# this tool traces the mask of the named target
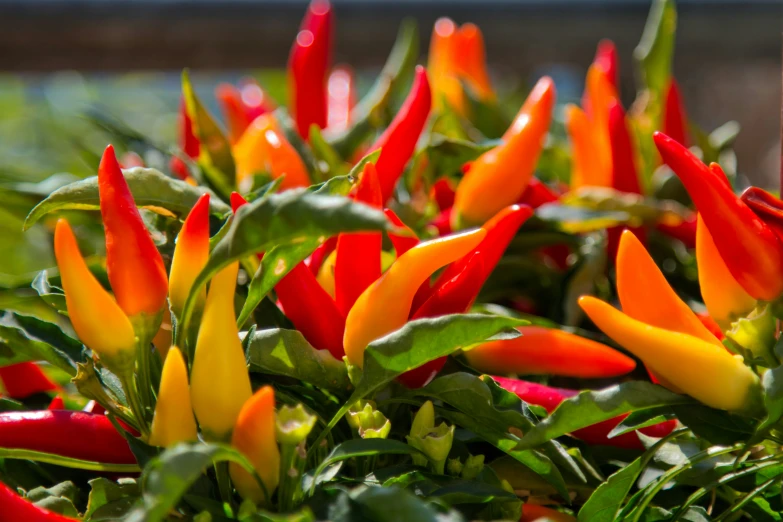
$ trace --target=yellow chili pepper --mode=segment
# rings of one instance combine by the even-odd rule
[[[185,302],[196,278],[206,264],[209,254],[209,203],[210,197],[208,193],[201,196],[189,213],[178,236],[171,264],[169,287],[169,299],[175,316],[180,317]],[[198,308],[203,306],[203,302],[206,298],[206,288],[200,292]]]
[[[704,302],[711,317],[716,321],[723,331],[727,330],[733,321],[750,313],[756,305],[756,300],[748,294],[732,275],[722,258],[708,229],[700,214],[697,218],[696,245],[696,256],[699,284]]]
[[[644,361],[646,365],[670,383],[710,407],[732,411],[738,411],[756,407],[759,393],[759,379],[745,364],[741,356],[732,355],[723,348],[690,335],[671,331],[649,325],[628,316],[601,300],[588,296],[579,298],[579,305],[597,326],[612,339]]]
[[[477,229],[469,232],[445,237],[418,244],[397,259],[386,272],[360,295],[347,316],[343,343],[346,355],[352,364],[362,367],[364,350],[373,341],[401,327],[407,322],[414,295],[420,286],[438,269],[461,258],[476,247],[486,235],[485,229]]]
[[[275,406],[274,389],[265,385],[249,398],[241,408],[232,436],[231,444],[247,457],[264,483],[267,494],[271,496],[279,484],[280,452],[276,441]],[[262,489],[254,477],[238,464],[230,463],[229,470],[234,485],[241,496],[252,501],[256,504],[264,504],[266,498]]]
[[[132,324],[123,310],[89,270],[80,252],[74,235],[66,219],[60,219],[55,228],[54,247],[70,320],[80,340],[98,355],[103,363],[115,373],[126,374],[133,371],[136,351],[136,338]]]
[[[194,359],[191,371],[191,397],[194,411],[206,438],[213,440],[226,440],[230,434],[244,403],[252,394],[251,386],[244,354],[237,330],[234,308],[234,293],[239,264],[235,262],[222,270],[213,278],[209,289],[196,344]]]
[[[252,182],[252,176],[261,173],[267,173],[275,179],[284,176],[281,186],[283,190],[298,187],[306,187],[312,184],[304,163],[295,149],[280,130],[272,114],[263,114],[254,120],[241,137],[233,149],[236,166],[237,185],[242,187]]]
[[[168,447],[180,442],[198,440],[197,428],[193,414],[188,383],[187,369],[182,354],[176,346],[172,346],[168,351],[163,367],[149,442],[153,446]]]
[[[604,159],[598,151],[600,145],[597,139],[593,126],[585,112],[577,106],[570,104],[565,108],[565,118],[566,130],[570,139],[572,148],[572,161],[573,165],[570,186],[571,191],[586,186],[607,187],[611,186],[611,169],[600,162]]]
[[[451,225],[458,229],[460,225],[483,224],[504,208],[518,202],[533,175],[538,158],[542,148],[544,139],[548,131],[555,99],[555,89],[553,81],[546,76],[538,82],[512,124],[504,135],[505,143],[488,151],[475,160],[457,187]]]

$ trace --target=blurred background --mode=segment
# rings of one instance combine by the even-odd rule
[[[89,176],[108,138],[87,116],[91,111],[116,118],[157,144],[176,145],[176,118],[180,94],[180,74],[183,67],[191,68],[197,92],[216,115],[214,86],[253,74],[279,105],[285,103],[285,63],[307,3],[303,0],[0,0],[0,196],[22,184],[34,184],[56,173],[77,177]],[[421,62],[426,61],[426,51],[433,22],[440,16],[477,23],[484,32],[489,63],[501,98],[520,96],[540,75],[549,74],[557,81],[559,103],[579,100],[586,72],[601,38],[612,38],[620,51],[622,92],[627,105],[636,96],[632,53],[640,38],[651,2],[644,0],[333,0],[337,16],[336,63],[349,63],[359,74],[359,90],[368,87],[386,58],[402,18],[416,19],[422,37]],[[739,171],[758,185],[777,189],[780,158],[781,40],[783,0],[679,0],[674,72],[681,85],[690,118],[708,132],[733,119],[742,127],[735,144]],[[51,265],[49,252],[36,252],[35,229],[21,236],[21,214],[10,209],[16,202],[0,198],[0,233],[17,239],[26,252],[13,258],[18,267],[3,267],[10,273],[28,272]],[[44,194],[51,190],[44,184],[27,188]]]

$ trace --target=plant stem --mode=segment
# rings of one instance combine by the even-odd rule
[[[133,373],[128,373],[120,377],[121,384],[126,396],[130,408],[133,413],[142,436],[146,440],[149,436],[149,426],[145,417],[144,414],[143,408],[140,402]]]

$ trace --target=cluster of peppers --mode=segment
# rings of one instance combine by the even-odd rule
[[[209,258],[209,194],[204,194],[188,214],[180,231],[169,271],[144,224],[110,145],[98,169],[100,204],[105,229],[109,293],[88,269],[69,223],[62,218],[55,228],[55,250],[70,319],[80,340],[120,379],[130,407],[111,410],[128,432],[160,447],[202,439],[229,442],[246,456],[260,480],[239,465],[231,464],[231,479],[240,496],[262,505],[281,483],[280,464],[306,437],[313,420],[284,408],[276,414],[273,388],[252,390],[233,309],[238,262],[223,269],[200,294],[194,314],[200,324],[185,336],[185,346],[169,346],[159,334],[180,317],[195,280]],[[695,248],[701,291],[709,315],[697,314],[676,294],[646,250],[644,228],[608,230],[621,311],[594,297],[584,295],[578,303],[599,329],[645,364],[653,381],[717,409],[754,414],[761,408],[759,378],[744,360],[777,365],[769,345],[743,329],[744,322],[761,329],[774,318],[783,287],[783,202],[754,187],[737,197],[718,164],[704,165],[689,149],[687,125],[677,85],[672,79],[665,90],[660,132],[652,137],[663,162],[680,178],[698,211],[675,226],[659,223],[658,228]],[[388,236],[394,252],[385,252],[382,232],[345,233],[329,239],[283,277],[274,288],[278,306],[312,346],[361,369],[365,347],[413,319],[467,312],[516,233],[539,205],[560,199],[564,191],[551,189],[533,176],[550,124],[556,95],[552,79],[539,80],[498,144],[462,168],[463,177],[455,187],[444,178],[434,184],[432,195],[441,213],[432,223],[441,236],[423,242],[412,233]],[[440,19],[435,24],[427,70],[419,65],[407,99],[384,132],[365,151],[381,151],[375,162],[366,163],[348,197],[384,211],[394,225],[406,227],[388,205],[433,111],[449,107],[465,117],[471,114],[465,93],[491,104],[496,97],[487,73],[483,38],[477,26]],[[633,139],[618,93],[617,51],[611,42],[602,42],[587,75],[582,107],[568,106],[565,113],[573,163],[570,192],[586,187],[610,187],[619,192],[642,194]],[[327,0],[312,2],[292,48],[289,63],[290,112],[299,136],[307,142],[311,127],[341,132],[351,124],[356,84],[348,67],[331,68],[333,13]],[[636,368],[635,360],[601,343],[558,329],[524,325],[519,338],[487,342],[464,351],[464,359],[479,372],[493,374],[549,375],[588,379],[623,376]],[[305,164],[273,115],[274,106],[257,83],[220,86],[216,95],[224,111],[240,192],[260,170],[282,180],[281,190],[311,185]],[[0,447],[31,449],[81,459],[120,464],[136,462],[125,439],[99,407],[88,411],[68,411],[55,399],[49,411],[0,414]],[[31,362],[0,369],[6,394],[19,398],[59,389]],[[497,384],[550,412],[578,391],[496,376]],[[643,450],[635,432],[609,438],[620,417],[572,433],[584,442]],[[190,111],[184,102],[180,120],[181,151],[196,160],[203,149]],[[33,521],[42,512],[0,485],[0,504]],[[443,358],[399,377],[409,387],[424,386],[442,369]],[[164,362],[153,408],[145,396],[152,385],[144,371],[153,356]],[[540,516],[567,517],[561,513],[526,504],[524,521]],[[673,420],[639,430],[659,438],[675,429]],[[175,157],[171,171],[194,184],[186,163]],[[234,212],[246,202],[238,192],[230,198]],[[290,434],[291,416],[299,432]],[[57,438],[40,436],[56,431]]]

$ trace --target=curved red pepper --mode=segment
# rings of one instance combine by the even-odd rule
[[[447,178],[444,177],[437,180],[433,185],[431,189],[431,199],[435,201],[441,211],[443,211],[452,207],[455,199],[455,190]]]
[[[740,196],[741,200],[772,230],[781,241],[783,241],[783,202],[771,194],[758,187],[749,187]]]
[[[0,522],[74,522],[80,520],[73,518],[64,516],[37,506],[20,496],[8,486],[0,481]]]
[[[329,256],[336,249],[338,237],[335,236],[330,238],[315,249],[311,255],[307,263],[309,268],[313,275],[317,276],[324,262]]]
[[[436,228],[439,236],[445,236],[451,234],[453,231],[451,224],[452,215],[453,207],[452,208],[448,208],[440,212],[429,224],[431,226]]]
[[[619,68],[618,64],[619,60],[618,53],[614,42],[608,39],[604,39],[599,42],[593,63],[597,65],[604,73],[617,92],[619,90]]]
[[[135,464],[136,460],[127,442],[105,415],[85,412],[60,410],[52,411],[41,411],[9,412],[0,413],[0,447],[11,449],[23,449],[49,453],[77,459],[118,464]]]
[[[534,209],[535,209],[547,203],[555,202],[559,199],[559,195],[550,188],[544,183],[533,176],[519,201],[519,204],[527,205]]]
[[[662,159],[680,178],[708,228],[719,252],[731,274],[747,293],[756,299],[771,301],[783,294],[783,280],[780,276],[783,271],[783,245],[774,232],[745,202],[732,192],[719,172],[720,168],[710,169],[686,148],[665,134],[655,132],[653,137]]]
[[[200,153],[200,143],[194,132],[192,120],[188,114],[184,98],[181,99],[179,113],[177,123],[177,133],[181,150],[190,158],[195,159],[199,157]],[[176,156],[172,158],[170,165],[171,171],[183,180],[189,177],[189,172],[187,167],[181,159]]]
[[[314,124],[323,130],[328,124],[327,105],[327,76],[331,61],[332,53],[333,14],[329,0],[314,0],[309,6],[290,53],[288,64],[289,91],[292,97],[290,109],[299,134],[304,140],[308,139],[310,126]]]
[[[416,145],[427,121],[431,109],[432,101],[430,86],[425,68],[417,65],[414,81],[409,94],[394,119],[386,130],[371,147],[371,151],[382,149],[376,164],[381,189],[383,204],[391,197],[395,186],[403,172],[405,166],[412,156]]]
[[[663,111],[663,132],[679,143],[687,147],[689,146],[687,126],[687,119],[685,113],[684,106],[678,84],[672,77],[665,91],[665,101]]]
[[[0,367],[0,379],[7,395],[13,399],[23,399],[31,395],[38,393],[44,393],[58,390],[60,388],[46,376],[37,364],[30,362],[25,362],[2,367]]]
[[[389,237],[395,249],[397,257],[401,256],[420,242],[419,240],[413,232],[397,215],[392,209],[384,209],[384,212],[391,222],[397,227],[404,228],[408,230],[411,234],[410,236],[403,236],[395,234],[389,234]]]
[[[493,376],[492,378],[503,388],[515,394],[525,402],[544,407],[550,414],[563,401],[578,394],[578,390],[556,388],[521,380]],[[611,438],[606,437],[627,415],[623,415],[576,431],[571,435],[592,445],[603,445],[644,451],[644,447],[634,432],[627,433]],[[676,420],[670,420],[638,430],[646,435],[654,437],[662,437],[668,435],[676,426]]]
[[[626,115],[621,104],[616,101],[609,106],[609,129],[612,163],[612,187],[618,191],[636,194],[642,194],[635,162],[635,155],[626,119]]]
[[[357,299],[364,291],[368,287],[381,276],[381,264],[382,236],[380,232],[339,234],[337,242],[334,270],[335,286],[335,300],[339,311],[346,316]],[[381,191],[375,167],[372,163],[367,163],[361,175],[352,198],[357,201],[378,208],[382,207]]]

